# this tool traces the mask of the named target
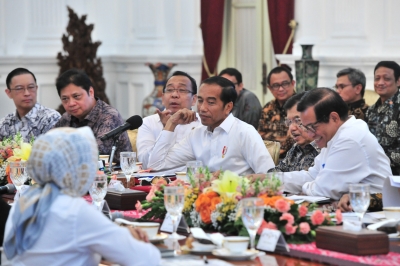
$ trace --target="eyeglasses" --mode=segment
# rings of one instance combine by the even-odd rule
[[[316,128],[315,127],[317,124],[323,122],[321,121],[315,121],[317,122],[306,125],[300,124],[300,126],[304,131],[314,133],[316,132]]]
[[[286,118],[285,120],[285,124],[288,128],[292,123],[295,124],[297,126],[301,126],[301,120],[300,118],[296,118],[292,120]]]
[[[177,92],[179,94],[185,94],[192,93],[192,91],[186,89],[182,89],[166,88],[164,92],[164,93],[169,94],[173,94],[171,93]]]
[[[289,81],[285,81],[281,83],[282,84],[277,83],[270,85],[270,89],[273,90],[277,90],[281,87],[285,89],[286,89],[290,86],[291,82]]]
[[[37,85],[32,85],[34,84],[27,86],[26,88],[22,86],[18,86],[14,88],[11,88],[8,90],[15,91],[17,94],[24,93],[26,89],[29,92],[36,92],[37,88]]]
[[[345,87],[353,85],[351,84],[340,84],[338,85],[334,85],[332,88],[336,90],[343,90]]]

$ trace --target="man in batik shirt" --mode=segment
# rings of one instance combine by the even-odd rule
[[[346,103],[349,108],[349,115],[354,115],[358,119],[365,120],[365,113],[367,112],[368,106],[363,98],[365,92],[366,78],[363,72],[357,69],[351,68],[347,68],[342,70],[337,73],[337,79],[336,83],[334,87],[338,93]]]
[[[6,87],[5,92],[9,98],[13,100],[16,107],[16,112],[9,114],[0,120],[0,141],[7,137],[13,136],[18,132],[20,132],[26,142],[33,138],[45,133],[53,127],[56,122],[60,119],[60,114],[56,111],[52,109],[44,107],[37,102],[37,92],[38,88],[34,74],[27,69],[23,68],[17,68],[9,73],[6,79]]]
[[[400,134],[399,125],[400,96],[398,87],[400,86],[400,67],[395,61],[381,61],[376,66],[374,70],[374,87],[375,91],[380,97],[375,104],[369,108],[366,114],[366,121],[372,134],[374,134],[378,140],[379,144],[383,147],[385,154],[389,157],[393,175],[400,175]]]
[[[279,163],[276,167],[269,170],[268,172],[272,172],[276,171],[281,172],[286,172],[306,170],[310,167],[314,165],[314,158],[318,155],[320,150],[314,142],[312,138],[300,127],[301,123],[300,114],[297,110],[297,105],[300,101],[302,97],[306,92],[302,92],[294,95],[287,100],[283,107],[287,113],[287,117],[285,121],[291,135],[296,142],[292,147],[287,153],[285,158],[279,162]]]
[[[286,116],[286,112],[283,107],[284,103],[294,94],[294,90],[295,82],[291,73],[286,67],[277,67],[272,69],[267,78],[268,87],[275,98],[266,104],[263,109],[261,115],[258,128],[258,132],[264,140],[279,141],[281,145],[280,158],[284,158],[287,152],[292,146],[294,142],[288,131],[288,127],[285,123]]]
[[[76,128],[85,126],[89,126],[93,132],[97,142],[100,154],[110,154],[113,146],[113,139],[102,141],[100,138],[113,129],[125,123],[117,110],[99,99],[94,97],[94,90],[88,76],[82,71],[75,69],[70,69],[59,76],[56,82],[57,91],[61,99],[62,104],[66,111],[58,122],[54,127],[72,127]],[[119,141],[114,158],[113,162],[119,162],[120,152],[133,150],[128,137],[127,132],[123,132],[119,137]]]

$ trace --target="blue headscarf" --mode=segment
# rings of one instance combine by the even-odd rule
[[[34,245],[39,238],[44,228],[47,216],[52,204],[58,195],[62,193],[74,197],[81,197],[87,192],[95,177],[97,168],[98,149],[97,144],[91,129],[88,127],[83,127],[78,129],[70,128],[60,128],[51,130],[47,133],[38,137],[35,141],[33,145],[30,157],[27,164],[27,169],[28,173],[37,184],[29,188],[19,199],[14,207],[12,231],[6,237],[4,241],[4,251],[8,259],[12,259],[15,256],[23,253]]]

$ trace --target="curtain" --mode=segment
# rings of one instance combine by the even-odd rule
[[[222,41],[223,27],[224,5],[225,0],[201,0],[201,27],[203,40],[204,50],[202,69],[202,80],[206,79],[212,75],[217,75],[217,65],[218,61],[221,51]]]
[[[290,20],[294,19],[294,0],[267,0],[270,25],[271,32],[273,45],[275,54],[282,54],[286,44],[291,32],[291,29],[288,25]],[[292,42],[288,49],[287,54],[292,54]]]

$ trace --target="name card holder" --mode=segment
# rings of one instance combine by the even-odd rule
[[[171,233],[173,232],[173,226],[171,216],[167,213],[163,222],[160,228],[160,231]],[[178,219],[178,222],[177,233],[181,233],[187,235],[190,233],[190,229],[186,222],[184,218],[182,219],[183,216],[182,213]]]
[[[260,250],[271,252],[278,251],[284,251],[289,252],[290,250],[284,238],[279,230],[265,229],[263,229],[263,231],[261,235],[256,248]]]

